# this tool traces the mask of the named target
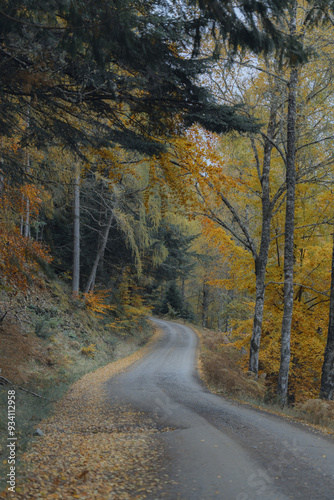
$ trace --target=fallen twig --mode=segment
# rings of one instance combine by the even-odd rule
[[[36,397],[47,400],[48,398],[45,397],[35,393],[20,386],[10,381],[4,377],[0,375],[0,384],[3,380],[4,382],[12,385],[18,389],[33,395]]]
[[[5,311],[3,315],[2,315],[0,319],[0,323],[4,320],[8,312],[9,311]]]

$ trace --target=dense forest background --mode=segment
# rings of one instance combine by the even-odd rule
[[[123,336],[150,314],[165,314],[225,333],[229,342],[224,347],[242,353],[241,367],[257,376],[264,373],[269,395],[283,404],[319,397],[333,399],[334,373],[334,291],[332,286],[334,138],[333,118],[334,18],[331,2],[299,1],[235,2],[222,1],[64,1],[4,0],[0,2],[0,106],[0,264],[1,320],[19,314],[16,305],[23,296],[27,307],[51,282],[60,281],[71,287],[71,303],[103,318],[106,333]]]

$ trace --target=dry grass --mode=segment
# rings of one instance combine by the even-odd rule
[[[42,363],[45,356],[46,359],[46,354],[37,337],[26,333],[19,325],[12,321],[7,321],[2,325],[0,327],[0,343],[1,347],[0,354],[0,367],[2,376],[18,384],[24,384],[28,382],[29,376],[25,368],[26,366],[27,359],[33,359]]]
[[[263,380],[256,380],[252,374],[243,372],[238,366],[241,356],[239,352],[232,347],[227,345],[227,340],[221,333],[205,329],[200,332],[202,348],[200,358],[202,375],[207,384],[212,387],[215,391],[230,396],[247,396],[262,399],[266,391],[265,385]]]
[[[309,422],[313,424],[330,426],[334,426],[334,401],[327,401],[319,399],[311,399],[303,403],[298,405],[297,408],[298,411],[305,415],[305,419]]]
[[[229,345],[223,334],[205,329],[200,329],[192,327],[198,335],[201,341],[201,346],[199,360],[199,371],[202,378],[213,392],[234,398],[270,412],[307,423],[326,433],[334,434],[334,401],[326,401],[318,399],[311,399],[295,406],[280,407],[267,401],[267,389],[264,377],[260,377],[257,381],[252,373],[245,372],[237,365],[242,358],[242,354]]]

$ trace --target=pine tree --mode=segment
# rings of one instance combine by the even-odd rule
[[[183,308],[184,306],[181,293],[175,281],[171,281],[168,286],[162,303],[159,312],[163,314],[171,314],[175,315],[182,316],[183,312]]]

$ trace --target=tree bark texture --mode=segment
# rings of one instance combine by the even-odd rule
[[[208,325],[208,318],[209,298],[209,286],[208,284],[204,282],[203,284],[202,297],[202,327],[207,327]]]
[[[333,250],[332,259],[331,282],[330,300],[329,321],[328,331],[327,342],[324,355],[324,360],[322,368],[322,372],[320,394],[320,398],[328,400],[333,400],[334,382],[334,234],[333,236]]]
[[[293,308],[293,281],[294,259],[294,228],[295,206],[295,194],[296,172],[295,164],[296,148],[296,100],[298,81],[298,69],[293,67],[290,73],[288,103],[287,126],[287,144],[286,167],[286,203],[285,226],[284,268],[284,298],[283,315],[281,331],[281,355],[277,391],[278,396],[282,405],[286,404],[287,400],[290,359],[290,343]]]
[[[74,212],[73,216],[74,220],[73,239],[73,263],[72,286],[72,292],[73,296],[78,296],[79,292],[80,276],[80,166],[76,162],[75,166],[74,179]]]
[[[26,210],[24,224],[24,237],[29,239],[30,235],[30,202],[28,196],[25,201]],[[28,148],[26,151],[26,173],[29,174],[30,170],[30,154]],[[30,126],[30,104],[29,104],[27,112],[27,119],[26,126],[28,130]]]

